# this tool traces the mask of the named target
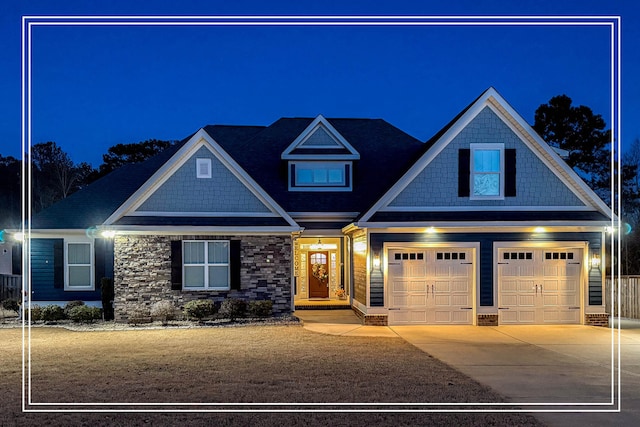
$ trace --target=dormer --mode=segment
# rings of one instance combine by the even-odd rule
[[[288,161],[288,191],[352,191],[353,161],[359,159],[360,155],[354,148],[322,115],[318,115],[292,143],[282,152],[281,159]]]

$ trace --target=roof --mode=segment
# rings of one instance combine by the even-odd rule
[[[287,184],[287,161],[280,158],[282,153],[314,119],[310,118],[283,118],[268,126],[250,126],[208,125],[204,129],[286,212],[361,212],[375,202],[404,172],[421,154],[425,144],[380,119],[327,119],[343,137],[361,153],[361,159],[354,164],[353,192],[289,192]],[[159,154],[141,163],[127,164],[48,208],[34,215],[31,222],[31,229],[84,229],[102,224],[146,182],[160,168],[190,140],[191,135]],[[191,221],[186,217],[172,223],[203,225],[202,220]],[[244,221],[234,221],[234,225],[243,226]],[[145,219],[149,224],[154,223],[154,219]]]

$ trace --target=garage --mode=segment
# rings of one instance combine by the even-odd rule
[[[580,324],[580,290],[582,263],[582,248],[560,248],[556,247],[538,248],[517,247],[498,249],[498,304],[500,324]]]
[[[388,297],[388,325],[431,324],[473,324],[474,249],[470,248],[451,247],[447,248],[417,248],[390,248],[387,253],[388,265],[387,293]]]

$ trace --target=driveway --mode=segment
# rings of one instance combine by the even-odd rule
[[[620,331],[621,359],[622,412],[618,413],[617,371],[612,371],[612,355],[618,363],[618,329],[574,325],[560,326],[508,326],[488,327],[466,326],[418,326],[362,327],[345,312],[334,316],[330,313],[321,313],[315,316],[296,311],[308,329],[340,335],[366,335],[370,330],[373,336],[394,334],[478,381],[494,389],[522,407],[530,406],[532,411],[560,411],[535,413],[537,417],[551,426],[565,426],[640,425],[640,322],[625,322]],[[612,374],[615,379],[615,402],[611,405],[612,393]]]

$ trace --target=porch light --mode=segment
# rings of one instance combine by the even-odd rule
[[[13,239],[16,241],[20,242],[24,241],[24,233],[22,232],[18,232],[13,234]]]
[[[317,244],[313,244],[309,245],[309,249],[314,250],[326,250],[333,249],[337,248],[335,244],[323,244],[319,238]]]
[[[433,234],[437,232],[436,231],[435,227],[431,226],[432,227],[429,227],[424,231],[429,234]]]
[[[380,266],[380,257],[379,255],[375,255],[373,258],[373,264],[374,268],[379,268]]]
[[[591,267],[594,268],[599,268],[600,266],[601,261],[600,259],[600,255],[596,253],[594,253],[592,254],[591,263]]]
[[[101,232],[101,236],[108,239],[114,238],[116,233],[114,230],[105,230]]]
[[[366,248],[367,246],[365,242],[355,242],[353,246],[355,252],[362,253],[366,251]]]
[[[546,231],[547,230],[543,227],[537,226],[539,227],[535,227],[533,231],[535,232],[533,233],[545,233]]]

